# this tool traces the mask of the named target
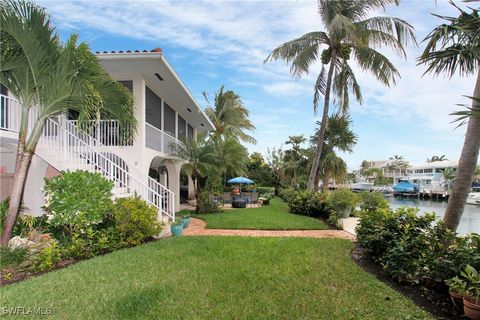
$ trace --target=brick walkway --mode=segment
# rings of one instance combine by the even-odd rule
[[[206,224],[203,220],[190,217],[190,226],[183,231],[182,235],[187,236],[235,236],[258,237],[301,237],[324,238],[340,238],[350,240],[355,240],[355,236],[350,233],[343,230],[245,230],[223,229],[206,229]]]

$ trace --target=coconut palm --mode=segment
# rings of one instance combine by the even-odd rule
[[[215,94],[213,106],[208,107],[205,111],[211,121],[214,125],[214,131],[212,137],[214,140],[227,137],[250,143],[256,143],[256,140],[245,131],[254,131],[255,127],[248,118],[249,112],[237,94],[230,90],[225,91],[223,86]],[[203,94],[208,103],[211,104],[205,91]]]
[[[480,62],[480,23],[479,8],[470,8],[470,13],[451,3],[460,13],[458,17],[436,16],[446,22],[434,28],[426,38],[427,44],[424,51],[418,60],[419,64],[424,64],[428,66],[426,72],[436,75],[445,74],[451,77],[458,72],[459,76],[468,76],[476,73],[477,77],[472,100],[472,106],[469,111],[467,129],[457,171],[455,182],[447,206],[444,217],[446,229],[456,230],[463,212],[468,195],[478,159],[480,144],[480,72],[479,68]]]
[[[282,59],[291,64],[290,70],[292,75],[299,77],[309,72],[311,66],[320,59],[322,66],[314,87],[314,111],[316,112],[320,95],[324,95],[324,102],[320,132],[316,144],[316,150],[308,181],[308,188],[313,190],[324,143],[323,142],[328,122],[330,98],[332,88],[338,100],[338,104],[342,110],[347,111],[349,103],[349,90],[358,102],[362,103],[361,89],[348,62],[351,55],[363,70],[371,73],[384,85],[389,86],[395,83],[399,73],[393,64],[375,48],[386,46],[392,48],[399,54],[405,56],[404,45],[410,40],[415,41],[413,27],[405,21],[398,18],[380,16],[364,18],[376,10],[380,9],[389,4],[398,4],[400,0],[318,0],[318,11],[327,31],[316,31],[308,33],[296,39],[286,42],[272,51],[265,61]]]
[[[223,177],[223,183],[225,186],[227,179],[227,174],[230,174],[234,176],[240,176],[244,175],[247,171],[247,166],[249,162],[249,157],[247,149],[240,144],[237,140],[230,138],[226,138],[225,140],[221,140],[218,142],[214,142],[215,148],[214,148],[216,156],[217,156],[219,165],[217,168],[218,176]]]
[[[135,132],[129,128],[136,125],[133,115],[133,98],[128,91],[109,77],[85,44],[76,45],[76,36],[72,36],[65,44],[59,43],[59,36],[55,33],[45,10],[27,1],[3,0],[1,4],[0,15],[0,63],[2,67],[0,73],[0,82],[18,99],[22,106],[18,144],[16,168],[9,208],[1,240],[1,245],[6,245],[12,234],[12,230],[17,217],[30,164],[46,120],[51,116],[70,110],[79,112],[81,121],[106,113],[119,120],[123,137],[126,132]],[[29,116],[34,110],[39,115],[29,124]],[[28,132],[29,125],[33,129]]]

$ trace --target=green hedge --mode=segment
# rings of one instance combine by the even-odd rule
[[[431,283],[432,278],[437,285],[444,286],[444,281],[458,275],[468,264],[480,270],[480,235],[474,233],[464,237],[458,237],[455,233],[444,229],[442,220],[438,220],[433,214],[418,215],[418,208],[401,208],[397,210],[383,209],[363,213],[360,223],[356,230],[358,243],[368,250],[375,262],[379,264],[395,279],[400,282],[419,284]]]
[[[296,214],[309,216],[316,217],[328,218],[330,213],[329,209],[326,202],[328,197],[326,193],[322,193],[314,191],[306,190],[295,190],[290,188],[288,189],[283,189],[279,190],[279,196],[287,203],[290,212]]]

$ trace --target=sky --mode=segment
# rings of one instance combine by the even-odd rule
[[[313,85],[321,67],[319,63],[313,65],[309,74],[293,79],[288,66],[283,61],[263,63],[270,52],[282,43],[312,31],[324,30],[315,1],[104,1],[40,0],[36,2],[46,8],[63,40],[73,33],[78,33],[80,41],[87,42],[93,51],[128,50],[162,48],[165,56],[201,106],[205,108],[207,104],[202,95],[203,90],[211,96],[222,86],[239,94],[250,113],[250,118],[257,129],[252,135],[259,141],[254,145],[245,145],[250,152],[258,151],[265,155],[270,148],[284,146],[289,136],[302,134],[308,138],[313,134],[321,117],[321,110],[316,115],[313,110]],[[387,88],[352,63],[365,100],[361,106],[351,99],[350,110],[354,131],[358,136],[358,142],[351,154],[340,154],[347,163],[350,170],[357,169],[363,160],[385,160],[394,155],[401,155],[412,163],[420,163],[434,155],[445,155],[450,160],[459,160],[466,127],[457,128],[450,113],[462,109],[458,104],[469,104],[465,95],[472,95],[475,81],[473,76],[463,78],[425,75],[425,66],[416,66],[416,60],[426,44],[421,40],[442,20],[430,14],[458,16],[458,11],[444,0],[402,0],[399,7],[391,6],[372,14],[400,17],[413,25],[419,46],[410,43],[406,48],[406,60],[388,49],[378,49],[394,63],[401,75],[395,86]]]

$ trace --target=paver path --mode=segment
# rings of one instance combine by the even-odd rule
[[[355,240],[355,236],[350,233],[343,230],[247,230],[225,229],[206,229],[206,222],[200,219],[190,217],[190,226],[183,231],[182,235],[187,236],[236,236],[259,237],[301,237],[324,238],[339,238],[351,240]]]

